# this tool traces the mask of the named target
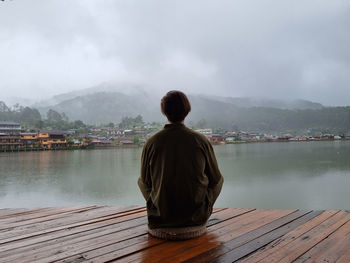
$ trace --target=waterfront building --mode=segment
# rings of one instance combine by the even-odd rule
[[[53,130],[51,130],[45,131],[42,130],[38,132],[38,140],[40,144],[40,147],[44,149],[59,149],[66,148],[67,146],[67,142],[66,137],[67,133],[63,131]]]
[[[234,143],[236,141],[236,137],[226,137],[225,142],[228,143]]]
[[[11,135],[18,135],[21,131],[21,125],[19,123],[6,121],[0,121],[0,133]]]
[[[113,142],[105,138],[97,138],[95,139],[94,139],[90,142],[90,146],[91,145],[95,147],[110,147],[114,146]]]
[[[208,137],[210,137],[212,134],[212,129],[208,128],[206,129],[200,129],[194,130]]]
[[[135,143],[131,140],[121,140],[119,143],[122,145],[131,145]]]
[[[224,136],[220,134],[212,134],[209,138],[208,136],[209,141],[213,144],[224,144],[225,142],[225,136]]]
[[[136,133],[134,131],[130,129],[127,129],[123,131],[123,135],[126,136],[134,135]]]
[[[334,134],[322,134],[321,136],[321,140],[334,140]]]
[[[3,133],[0,133],[0,151],[16,151],[20,149],[22,145],[22,143],[19,135],[11,135]]]
[[[38,141],[38,133],[20,133],[20,139],[22,143],[22,147],[25,149],[29,149],[38,148],[40,145]]]

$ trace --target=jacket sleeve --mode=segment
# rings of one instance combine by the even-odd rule
[[[212,146],[209,141],[206,146],[207,150],[207,151],[205,173],[207,176],[209,181],[208,188],[208,198],[211,205],[215,205],[214,204],[221,191],[224,180],[223,176],[222,176],[218,166],[214,151]]]
[[[138,180],[138,185],[146,201],[147,201],[150,195],[152,187],[151,181],[150,168],[149,160],[148,156],[147,145],[145,145],[142,152],[141,161],[141,169],[140,176]]]

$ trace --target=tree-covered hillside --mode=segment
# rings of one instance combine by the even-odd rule
[[[229,130],[238,130],[268,133],[278,133],[289,132],[294,134],[321,133],[348,133],[350,129],[350,107],[325,107],[320,104],[306,101],[298,101],[287,104],[282,101],[273,100],[271,107],[267,107],[269,100],[259,101],[246,99],[213,97],[198,95],[190,95],[190,99],[192,106],[192,110],[187,119],[187,125],[199,128],[209,128]],[[118,92],[100,92],[67,99],[55,105],[39,108],[40,114],[37,109],[19,106],[15,109],[9,109],[4,103],[0,103],[0,120],[8,120],[33,124],[42,124],[41,117],[46,116],[44,124],[61,127],[69,127],[67,120],[75,121],[80,120],[88,124],[120,123],[128,117],[142,116],[143,120],[147,122],[166,122],[165,117],[160,114],[160,98],[151,95],[141,94],[128,95]],[[265,105],[258,107],[253,105]]]
[[[0,121],[10,121],[29,124],[30,125],[34,125],[36,122],[41,120],[41,115],[37,109],[28,107],[24,107],[17,104],[13,107],[9,108],[4,102],[0,101]]]
[[[283,132],[289,132],[295,134],[335,133],[337,134],[348,133],[350,130],[350,107],[329,107],[318,110],[284,110],[272,108],[262,108],[256,107],[254,108],[238,108],[224,115],[216,115],[216,112],[206,119],[208,126],[221,127],[225,129],[235,129],[251,131],[272,133]]]
[[[191,97],[193,111],[188,118],[195,124],[200,120],[204,121],[208,127],[213,127],[231,130],[241,130],[271,133],[286,132],[291,132],[295,134],[306,134],[307,132],[326,133],[346,133],[350,131],[350,107],[323,107],[319,109],[297,109],[291,110],[275,108],[261,107],[238,107],[230,103],[224,102],[213,101],[207,98]]]

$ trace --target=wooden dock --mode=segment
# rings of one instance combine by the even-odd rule
[[[165,241],[150,237],[147,233],[147,220],[145,208],[139,207],[129,207],[125,208],[93,206],[85,207],[43,208],[35,209],[0,209],[0,262],[185,262],[264,262],[268,263],[279,262],[327,262],[350,263],[350,212],[338,210],[316,211],[239,209],[233,208],[216,209],[208,222],[207,234],[195,239],[186,241]]]

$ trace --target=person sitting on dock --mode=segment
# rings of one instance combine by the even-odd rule
[[[138,184],[147,204],[148,226],[149,235],[163,239],[174,240],[188,239],[198,237],[206,232],[206,223],[212,212],[213,206],[222,188],[223,178],[219,170],[212,146],[205,136],[186,127],[183,122],[191,109],[191,105],[186,95],[180,91],[170,91],[161,99],[161,111],[167,118],[169,123],[165,125],[163,129],[148,139],[144,146],[141,159],[141,174],[138,180]]]

